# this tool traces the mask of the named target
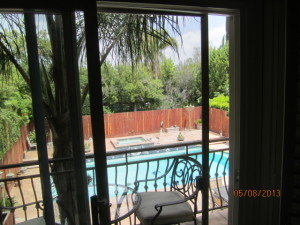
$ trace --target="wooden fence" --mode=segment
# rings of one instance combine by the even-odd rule
[[[227,116],[227,112],[219,109],[211,108],[210,107],[209,114],[209,130],[220,134],[221,135],[227,137],[229,137],[229,117]]]
[[[20,129],[20,136],[19,138],[11,148],[12,149],[8,150],[0,162],[0,165],[14,164],[18,163],[22,163],[24,155],[28,148],[28,144],[26,139],[28,136],[29,132],[33,130],[34,129],[33,122],[29,124],[23,125]],[[20,168],[12,168],[14,169],[10,169],[2,170],[3,173],[2,176],[4,179],[8,173],[13,173],[15,177],[18,172],[19,172]]]
[[[159,132],[161,123],[162,121],[164,124],[163,126],[164,132],[167,127],[178,126],[182,129],[192,129],[196,126],[194,122],[197,119],[202,118],[202,113],[201,106],[196,107],[182,108],[161,110],[145,111],[131,112],[108,114],[104,115],[105,132],[106,138],[135,135]],[[21,134],[20,137],[12,147],[0,161],[0,165],[14,164],[23,162],[24,153],[28,150],[28,144],[26,139],[30,131],[34,130],[34,124],[30,122],[30,124],[22,126],[20,130]],[[226,114],[226,111],[210,108],[210,120],[209,122],[211,131],[221,134],[228,137],[229,135],[229,119]],[[82,116],[84,139],[88,139],[92,136],[91,121],[90,116]],[[17,169],[10,169],[3,171],[3,178],[9,173],[17,174]]]
[[[201,105],[196,107],[182,108],[160,110],[131,112],[108,114],[104,114],[105,136],[109,138],[115,137],[135,135],[159,132],[161,122],[164,122],[164,131],[167,127],[174,126],[178,126],[182,129],[192,129],[196,127],[194,121],[197,119],[202,118],[202,114]],[[226,114],[226,111],[210,108],[210,130],[223,135],[224,136],[229,136],[229,119]],[[83,124],[84,139],[89,139],[92,135],[90,116],[82,116]]]

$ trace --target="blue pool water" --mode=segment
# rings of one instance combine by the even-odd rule
[[[157,161],[159,158],[172,156],[181,155],[185,154],[185,149],[181,148],[177,148],[176,150],[171,149],[167,150],[155,151],[155,153],[147,152],[140,155],[133,155],[128,158],[128,163],[134,163],[127,166],[123,165],[118,166],[118,164],[125,163],[126,159],[122,156],[118,158],[108,158],[107,162],[108,164],[108,183],[114,184],[114,183],[126,185],[134,188],[134,180],[141,180],[145,179],[147,173],[147,179],[155,178],[156,172],[157,171],[157,176],[162,175],[166,169],[168,163],[166,159]],[[210,173],[210,178],[212,179],[220,177],[227,176],[229,175],[229,170],[228,153],[224,152],[222,157],[222,152],[217,152],[213,153],[210,153],[209,157]],[[202,152],[202,148],[198,146],[193,147],[189,147],[189,154],[198,153]],[[94,178],[89,187],[89,196],[96,194]],[[93,159],[87,161],[87,168],[94,168],[94,163]],[[154,182],[148,182],[147,185],[149,189],[147,190],[155,190]],[[202,155],[190,156],[196,159],[201,163],[202,161]],[[156,184],[158,185],[157,189],[163,189],[163,180]],[[88,170],[87,174],[91,177],[95,177],[93,170]],[[144,160],[155,160],[148,162],[139,162]],[[143,186],[139,188],[144,188],[144,184],[142,184]]]

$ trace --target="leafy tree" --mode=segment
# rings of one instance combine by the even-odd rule
[[[164,103],[164,107],[168,108],[172,108],[183,107],[189,105],[200,105],[201,96],[201,91],[200,93],[201,85],[201,78],[200,74],[201,70],[200,71],[201,62],[197,60],[198,59],[194,57],[188,59],[182,64],[177,65],[174,71],[171,62],[169,62],[165,66],[169,64],[169,69],[165,69],[167,75],[162,77],[166,79],[164,79],[164,90],[165,96]],[[166,71],[172,71],[172,73]],[[197,53],[197,51],[194,52]]]
[[[163,72],[168,72],[166,71],[161,71],[162,68],[167,65],[160,66],[160,62],[162,61],[165,63],[171,63],[170,59],[166,59],[162,52],[165,49],[169,46],[175,46],[173,47],[176,51],[177,47],[177,42],[175,38],[170,37],[169,40],[170,44],[163,42],[159,43],[157,46],[153,45],[154,46],[150,49],[153,50],[149,53],[151,54],[150,62],[146,61],[145,65],[147,66],[148,65],[152,68],[152,72],[157,80],[159,78],[162,76],[163,76]]]
[[[109,109],[114,112],[120,112],[118,108],[113,106],[119,103],[119,99],[118,97],[119,93],[118,89],[120,85],[118,87],[116,83],[118,82],[119,77],[117,69],[113,67],[110,63],[105,63],[105,65],[101,67],[102,79],[102,92],[103,104],[107,110],[108,109]],[[126,109],[123,110],[126,111]]]
[[[24,124],[28,122],[31,115],[31,98],[28,91],[24,85],[24,81],[19,79],[16,75],[13,75],[13,78],[6,81],[1,84],[0,89],[0,160],[4,155],[13,145],[20,135],[20,127]]]
[[[169,58],[163,57],[163,59],[160,65],[161,77],[162,80],[164,84],[168,81],[173,79],[175,74],[175,70],[176,68],[173,61]]]
[[[194,67],[195,65],[192,59],[188,59],[185,63],[178,66],[176,72],[174,79],[175,81],[175,86],[177,90],[176,96],[177,100],[178,106],[181,107],[188,105],[189,105],[191,97],[192,86],[193,86],[195,74],[194,73]]]
[[[164,82],[164,88],[165,98],[164,103],[165,107],[182,107],[188,105],[201,105],[202,101],[202,94],[201,87],[202,83],[201,78],[201,48],[195,48],[193,57],[188,59],[182,64],[180,64],[176,67],[175,74],[169,77]],[[221,94],[228,96],[229,94],[229,47],[227,42],[223,42],[223,44],[218,48],[210,48],[209,61],[209,97],[212,98]]]
[[[58,15],[53,15],[47,14],[44,19],[46,30],[38,33],[40,52],[41,81],[44,110],[46,118],[52,132],[54,149],[53,158],[59,158],[72,157],[73,153],[72,147],[68,98],[68,94],[64,66],[64,43],[62,37],[63,33],[62,24],[62,18]],[[175,43],[170,42],[170,31],[180,34],[177,17],[172,16],[154,15],[112,14],[98,13],[99,27],[99,36],[101,52],[100,63],[103,66],[106,59],[109,54],[117,60],[130,63],[134,66],[141,61],[152,57],[150,53],[154,45],[161,43],[165,43],[176,49]],[[14,66],[30,88],[30,78],[28,72],[23,16],[19,14],[2,14],[0,17],[0,59],[1,63],[0,72],[9,76],[12,66]],[[76,218],[78,214],[76,200],[76,194],[73,187],[76,178],[62,174],[58,179],[55,175],[53,178],[58,196],[57,202],[59,206],[61,219],[61,224],[67,223],[70,225],[76,224]],[[82,14],[77,14],[77,32],[79,59],[84,58],[85,41],[82,23],[84,23]],[[52,172],[59,172],[67,170],[72,170],[72,163],[59,162],[55,162],[51,168]],[[88,84],[82,90],[82,105],[88,94]],[[149,37],[153,37],[154,41],[149,44]]]
[[[228,41],[227,43],[223,43],[223,45],[219,48],[210,48],[209,57],[209,83],[209,89],[210,87],[209,97],[212,98],[218,95],[219,94],[229,95],[229,46]]]
[[[144,110],[157,109],[160,105],[163,97],[162,92],[162,82],[159,80],[154,78],[152,73],[149,70],[149,69],[140,65],[133,70],[132,70],[131,66],[125,65],[120,65],[116,68],[110,67],[109,71],[104,72],[102,77],[103,81],[103,104],[115,112],[133,111]]]

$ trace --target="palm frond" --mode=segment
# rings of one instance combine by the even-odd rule
[[[161,49],[162,46],[169,46],[177,52],[177,44],[171,41],[173,36],[181,36],[180,29],[178,22],[177,17],[162,15],[150,15],[128,14],[113,14],[101,13],[98,14],[99,24],[99,33],[100,51],[106,54],[109,52],[113,58],[125,62],[132,61],[130,62],[136,63],[142,60],[151,60],[150,58]],[[118,32],[122,29],[122,35]],[[113,49],[111,47],[113,43]]]
[[[16,14],[1,14],[0,17],[0,63],[0,73],[8,78],[12,73],[12,66],[14,66],[28,84],[30,79],[27,70],[26,66],[20,64],[23,60],[27,58],[25,40],[23,19],[22,15]]]

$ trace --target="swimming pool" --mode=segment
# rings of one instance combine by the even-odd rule
[[[108,183],[115,184],[115,183],[129,186],[134,188],[134,181],[139,180],[148,179],[152,179],[163,174],[165,171],[168,164],[168,160],[160,158],[171,157],[185,154],[185,148],[177,148],[175,149],[165,149],[157,151],[153,151],[156,153],[143,152],[141,155],[133,155],[129,156],[126,164],[126,158],[121,156],[115,158],[109,157],[107,161],[108,167]],[[225,152],[213,152],[209,154],[210,176],[211,179],[215,179],[230,175],[229,174],[229,163],[228,159],[229,153]],[[201,164],[202,160],[202,148],[198,146],[189,147],[189,154],[197,154],[190,157],[196,158]],[[89,196],[96,194],[95,182],[93,178],[93,180],[89,186]],[[94,163],[93,159],[89,159],[91,160],[87,160],[87,168],[94,168]],[[154,190],[155,186],[154,182],[147,182],[148,190]],[[163,179],[157,183],[157,189],[164,189]],[[94,170],[88,170],[87,174],[91,177],[95,177]]]

